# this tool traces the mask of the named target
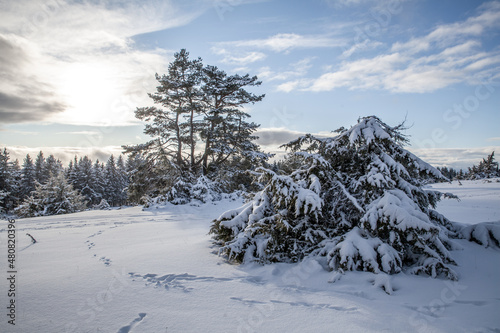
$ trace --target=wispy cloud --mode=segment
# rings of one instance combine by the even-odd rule
[[[484,146],[486,147],[466,148],[444,148],[422,149],[413,149],[411,146],[409,149],[423,160],[437,167],[440,166],[446,166],[465,170],[473,165],[477,165],[479,162],[493,151],[500,151],[500,146]]]
[[[221,61],[242,66],[265,59],[268,55],[263,52],[288,53],[294,49],[317,48],[328,48],[339,47],[346,42],[342,39],[325,34],[323,35],[303,35],[292,33],[281,33],[266,38],[260,39],[242,40],[216,43],[212,48],[212,53],[224,56]],[[269,73],[269,76],[276,76],[274,75]]]
[[[0,131],[4,131],[13,134],[28,135],[32,136],[34,135],[38,135],[40,134],[39,132],[29,131],[16,130],[10,129],[4,129],[0,128]]]
[[[250,64],[254,62],[260,61],[266,58],[265,54],[261,52],[244,52],[242,55],[241,52],[238,56],[230,54],[229,50],[216,48],[211,48],[213,53],[224,56],[221,62],[230,64],[234,65],[243,66]]]
[[[379,47],[383,45],[384,44],[378,41],[374,41],[369,39],[366,39],[360,43],[356,43],[352,45],[349,49],[347,49],[343,52],[341,56],[345,58],[349,58],[350,57],[355,53],[359,53],[359,52],[368,50],[373,49]]]
[[[73,131],[71,132],[59,132],[55,134],[62,135],[88,135],[93,136],[91,135],[96,135],[103,134],[97,131]]]
[[[500,27],[500,2],[494,2],[479,7],[477,15],[460,22],[438,26],[425,36],[412,38],[404,42],[395,42],[384,52],[369,58],[343,61],[332,70],[314,79],[307,80],[303,79],[294,80],[281,84],[281,90],[288,91],[299,89],[314,91],[327,91],[341,87],[346,87],[350,89],[380,89],[396,92],[409,92],[418,93],[431,92],[459,82],[475,84],[482,80],[486,81],[498,78],[500,74],[500,52],[497,48],[485,49],[481,42],[481,36],[493,29]],[[351,49],[345,51],[344,57],[357,50]],[[381,45],[375,42],[371,47],[378,47]],[[353,47],[362,47],[361,44]]]
[[[155,87],[154,73],[166,68],[168,50],[138,50],[134,45],[132,37],[138,34],[180,26],[189,23],[206,10],[212,8],[210,2],[201,0],[189,2],[152,0],[148,1],[74,2],[59,0],[46,1],[27,0],[22,2],[4,1],[0,3],[0,97],[0,116],[5,123],[33,122],[44,120],[52,122],[97,125],[119,125],[134,122],[133,111],[135,107],[149,102],[146,93]]]
[[[290,64],[286,70],[280,71],[274,71],[269,67],[263,67],[259,70],[258,77],[266,81],[279,81],[288,80],[295,77],[300,77],[306,75],[308,71],[312,66],[311,62],[313,61],[314,57],[308,57],[294,63]]]
[[[247,48],[267,50],[277,52],[286,52],[293,49],[304,48],[321,48],[338,47],[343,44],[343,40],[325,35],[303,35],[292,33],[281,33],[263,39],[243,40],[217,43],[217,47],[226,49],[229,48],[233,49],[236,48]]]

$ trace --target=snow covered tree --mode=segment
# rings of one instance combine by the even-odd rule
[[[34,163],[29,154],[27,154],[24,160],[21,173],[22,173],[21,184],[21,199],[26,198],[31,192],[35,190],[36,179]]]
[[[63,171],[63,167],[61,161],[56,159],[53,155],[48,155],[50,156],[45,159],[45,163],[43,164],[42,175],[42,179],[46,179],[50,178],[51,175],[55,175],[62,171]]]
[[[45,158],[42,151],[40,151],[35,160],[35,173],[36,181],[42,184],[47,180],[48,175],[44,173],[45,167]]]
[[[93,166],[92,173],[93,184],[92,185],[95,194],[93,204],[97,202],[101,203],[101,201],[105,198],[106,186],[107,185],[105,175],[104,169],[104,165],[97,159]]]
[[[147,122],[144,132],[153,138],[145,144],[123,147],[127,154],[139,154],[145,161],[143,168],[149,169],[149,179],[154,179],[154,188],[144,191],[149,195],[160,195],[188,193],[190,187],[208,179],[212,181],[222,169],[229,173],[232,168],[224,169],[234,159],[251,160],[253,164],[262,163],[270,156],[259,151],[258,145],[251,142],[257,138],[253,134],[259,125],[247,121],[249,115],[242,110],[243,106],[260,101],[264,96],[250,93],[244,88],[261,85],[256,77],[233,75],[229,76],[214,66],[203,66],[201,58],[191,60],[187,51],[183,49],[174,55],[174,61],[169,65],[167,74],[161,76],[157,74],[156,78],[159,83],[157,91],[149,96],[157,106],[137,108],[136,117]],[[141,188],[133,181],[129,188]],[[135,173],[143,178],[145,174]]]
[[[74,174],[74,178],[70,182],[86,199],[90,204],[98,204],[102,198],[102,194],[96,191],[96,182],[94,176],[94,170],[92,160],[87,156],[83,156],[85,157],[79,159],[77,165],[73,165]]]
[[[439,168],[439,167],[437,168],[441,173],[444,176],[448,179],[450,180],[457,179],[458,177],[458,171],[450,167],[450,168],[446,167]]]
[[[6,191],[8,189],[9,185],[9,178],[11,177],[9,165],[9,161],[10,159],[9,154],[6,148],[4,148],[2,153],[1,151],[0,156],[0,190]]]
[[[201,111],[201,98],[200,87],[202,64],[200,58],[193,60],[189,60],[189,53],[184,49],[174,55],[174,61],[168,66],[168,74],[160,76],[156,73],[156,79],[160,84],[157,88],[157,92],[148,95],[156,103],[164,108],[154,106],[138,108],[135,113],[137,118],[148,122],[145,127],[144,133],[154,138],[143,145],[124,147],[127,152],[142,151],[148,160],[166,159],[180,170],[193,170],[196,166],[195,156],[197,124]]]
[[[213,169],[219,169],[223,163],[233,156],[250,159],[266,160],[267,156],[259,151],[258,147],[253,141],[258,138],[251,134],[257,130],[259,125],[245,121],[251,116],[241,110],[241,106],[258,102],[263,99],[265,95],[257,95],[247,92],[243,87],[259,86],[261,83],[256,76],[251,77],[247,74],[243,76],[237,75],[228,76],[225,72],[214,66],[206,66],[203,71],[204,110],[205,117],[201,135],[205,144],[202,158],[203,174],[208,174],[210,165]]]
[[[9,163],[10,174],[9,183],[10,190],[11,194],[10,195],[12,203],[12,208],[16,207],[19,203],[22,197],[22,175],[21,168],[17,159]]]
[[[478,165],[474,165],[469,168],[468,177],[470,180],[476,179],[491,178],[499,176],[499,167],[498,162],[494,158],[494,150],[487,158],[480,161]]]
[[[56,175],[53,175],[47,180],[45,184],[37,184],[35,191],[30,196],[25,199],[23,203],[14,210],[17,215],[23,217],[28,217],[54,215],[70,213],[80,211],[86,208],[85,198],[78,193],[67,181],[62,172]]]
[[[307,256],[320,257],[330,269],[339,271],[360,270],[375,272],[396,273],[405,269],[412,273],[457,279],[457,275],[450,266],[455,263],[448,251],[454,247],[449,237],[455,235],[453,227],[447,219],[433,209],[443,195],[439,192],[423,189],[422,184],[430,179],[444,179],[440,172],[404,148],[408,140],[402,133],[403,125],[391,127],[374,116],[359,119],[359,123],[347,130],[342,127],[334,138],[318,138],[308,134],[286,145],[299,166],[288,175],[281,175],[267,169],[260,169],[260,181],[267,185],[256,195],[253,200],[242,207],[225,213],[214,222],[210,231],[221,246],[221,251],[231,259],[239,261],[276,262],[296,262]]]
[[[121,154],[119,156],[116,162],[116,166],[119,178],[118,178],[120,185],[120,190],[118,198],[118,203],[119,201],[120,205],[126,204],[128,198],[127,193],[127,189],[129,182],[129,181],[125,164],[124,160]]]
[[[137,204],[144,204],[143,198],[149,195],[153,187],[157,185],[152,182],[149,178],[153,173],[154,169],[149,168],[149,164],[139,152],[128,156],[126,164],[126,171],[129,182],[126,189],[129,202]]]
[[[1,153],[0,151],[0,212],[7,212],[12,209],[16,206],[20,198],[21,193],[21,174],[19,164],[17,160],[11,163],[9,153],[5,147]]]
[[[111,155],[106,164],[104,172],[105,182],[105,195],[104,197],[108,203],[112,206],[118,206],[124,203],[123,200],[123,195],[124,189],[123,178],[116,166],[115,159],[113,155]]]

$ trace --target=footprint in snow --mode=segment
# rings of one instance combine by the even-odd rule
[[[219,282],[230,281],[233,279],[227,278],[221,278],[205,276],[200,276],[192,275],[187,273],[179,274],[168,274],[160,276],[156,274],[151,273],[143,275],[134,273],[129,273],[130,277],[134,280],[138,278],[145,280],[145,286],[153,285],[155,287],[162,287],[168,290],[168,289],[173,288],[181,290],[185,292],[189,292],[193,290],[193,288],[186,285],[196,282],[202,282],[206,281],[211,282]]]
[[[110,266],[112,261],[111,260],[111,259],[105,257],[101,257],[99,260],[103,262],[106,266]]]
[[[147,314],[145,313],[139,313],[139,317],[136,318],[129,324],[120,328],[117,333],[128,333],[136,326],[145,318]]]
[[[102,230],[98,231],[98,232],[93,234],[87,237],[90,238],[91,238],[99,235],[103,233],[103,230]]]

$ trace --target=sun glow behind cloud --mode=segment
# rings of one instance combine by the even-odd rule
[[[13,123],[39,121],[77,125],[114,126],[128,125],[135,122],[133,111],[137,107],[150,103],[147,95],[155,86],[154,73],[163,71],[170,60],[166,55],[172,52],[161,48],[144,50],[138,49],[131,38],[135,35],[184,25],[190,22],[202,13],[208,5],[203,0],[186,3],[172,1],[115,1],[111,3],[52,0],[46,3],[34,0],[27,0],[21,5],[15,2],[0,2],[0,45],[2,53],[9,52],[1,58],[0,74],[10,82],[0,84],[0,98],[2,102],[0,113],[3,123]]]
[[[115,98],[121,93],[116,85],[116,74],[113,68],[110,68],[101,63],[78,63],[68,65],[66,69],[61,72],[58,90],[66,101],[68,106],[66,110],[61,114],[53,116],[49,121],[68,123],[80,123],[110,125],[115,121],[118,123],[126,123],[132,119],[126,114],[117,114],[113,112],[113,108],[106,108],[105,105],[111,105],[114,98]],[[103,108],[105,108],[107,112],[103,113]]]

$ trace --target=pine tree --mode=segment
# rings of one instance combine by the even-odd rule
[[[11,193],[10,195],[12,203],[11,209],[15,208],[19,203],[22,197],[22,175],[21,168],[17,159],[13,162],[9,163],[10,174],[9,185]]]
[[[16,160],[13,162],[10,161],[9,153],[5,147],[0,154],[0,212],[7,212],[14,208],[17,204],[20,199],[21,183],[20,185],[21,177],[19,162]]]
[[[0,153],[0,190],[7,190],[8,186],[8,179],[10,178],[9,165],[9,158],[10,160],[9,154],[6,148],[4,148],[2,153]]]
[[[330,269],[339,271],[362,270],[374,272],[397,273],[404,269],[416,274],[425,274],[456,279],[457,275],[450,266],[455,263],[448,251],[454,246],[449,237],[455,235],[451,223],[433,209],[442,196],[440,192],[424,190],[422,186],[427,180],[444,178],[439,171],[403,148],[408,139],[401,133],[403,126],[390,127],[375,116],[360,118],[357,124],[348,130],[341,128],[335,138],[318,138],[308,134],[286,145],[296,159],[300,160],[299,167],[287,175],[280,175],[268,169],[261,169],[260,181],[266,185],[252,201],[239,209],[227,212],[214,222],[210,231],[230,259],[241,261],[273,262],[277,261],[296,262],[307,256],[324,257]]]
[[[168,67],[168,75],[161,76],[156,73],[156,79],[160,84],[157,88],[157,92],[149,95],[155,104],[159,104],[164,108],[152,107],[145,107],[136,109],[136,117],[147,122],[144,132],[154,138],[146,144],[133,147],[125,147],[127,152],[141,151],[146,153],[146,158],[153,160],[160,158],[166,158],[177,168],[181,171],[194,169],[196,164],[194,160],[195,142],[195,119],[200,113],[200,99],[199,86],[202,66],[201,59],[190,60],[188,52],[184,49],[174,55],[175,59]]]
[[[129,182],[129,181],[125,164],[122,155],[119,155],[116,164],[119,177],[119,179],[120,187],[119,185],[120,190],[119,197],[118,195],[119,204],[122,205],[126,204],[127,200],[127,189]]]
[[[94,187],[96,183],[94,177],[92,160],[87,156],[83,156],[85,157],[79,159],[77,167],[73,166],[75,174],[75,188],[85,197],[89,204],[97,204],[100,202],[101,198],[98,192],[96,192]]]
[[[106,164],[104,173],[105,177],[105,198],[108,203],[112,206],[117,206],[121,204],[121,194],[123,189],[122,186],[122,178],[118,171],[116,167],[115,160],[113,155],[111,155]]]
[[[28,153],[24,160],[22,168],[21,191],[21,200],[24,200],[31,192],[35,190],[36,179],[35,168],[33,161]]]
[[[494,156],[494,151],[489,155],[488,155],[486,159],[483,158],[478,165],[474,165],[469,168],[468,179],[478,179],[491,178],[499,176],[499,164],[495,161]]]
[[[153,181],[152,182],[150,177],[157,178],[153,175],[156,170],[151,166],[151,162],[147,162],[139,152],[134,154],[130,154],[127,159],[126,168],[127,176],[129,180],[126,191],[128,199],[131,203],[141,204],[146,202],[142,199],[152,195],[153,188],[159,185]]]
[[[69,183],[76,189],[78,189],[78,176],[79,172],[78,167],[78,160],[77,156],[75,156],[73,161],[70,161],[68,167],[65,172]]]
[[[253,165],[262,164],[270,156],[259,151],[258,146],[253,142],[257,137],[253,135],[258,126],[246,120],[250,116],[241,109],[244,105],[261,101],[264,95],[259,96],[248,92],[244,88],[261,85],[256,77],[235,75],[229,76],[224,72],[213,66],[204,67],[200,58],[193,60],[189,59],[189,53],[184,49],[175,54],[174,61],[169,65],[168,74],[161,76],[157,74],[156,78],[159,83],[157,92],[149,95],[158,106],[137,108],[136,117],[147,122],[144,132],[153,138],[148,143],[132,146],[124,146],[125,152],[132,155],[139,154],[145,161],[143,168],[148,170],[148,178],[155,184],[154,188],[143,191],[149,195],[180,195],[189,199],[194,184],[207,184],[215,179],[222,170],[229,172],[235,167],[234,160],[249,160]],[[131,179],[132,183],[128,189],[138,185]],[[209,178],[198,179],[201,175]]]
[[[35,160],[35,173],[36,181],[40,183],[41,184],[45,183],[48,178],[47,177],[48,175],[44,173],[45,167],[45,159],[42,151],[40,151]]]
[[[27,197],[21,205],[15,209],[15,213],[19,216],[24,217],[42,216],[64,214],[71,213],[83,210],[87,207],[83,197],[68,183],[62,172],[56,175],[52,175],[45,184],[37,184],[36,189],[29,197]]]
[[[247,104],[253,104],[262,100],[265,95],[257,95],[247,92],[244,87],[259,86],[261,83],[256,76],[251,77],[247,74],[243,76],[237,75],[228,76],[225,72],[214,66],[206,66],[203,70],[203,87],[205,108],[205,125],[201,134],[205,142],[203,158],[203,174],[208,174],[210,161],[213,169],[217,169],[231,157],[236,156],[246,158],[264,160],[268,159],[265,154],[258,155],[259,148],[253,141],[258,138],[252,135],[258,128],[257,124],[245,121],[251,116],[240,109]]]
[[[47,179],[51,177],[49,176],[56,175],[60,172],[63,171],[63,167],[61,161],[56,159],[53,155],[49,155],[45,161],[45,162],[42,169],[42,179]]]
[[[93,182],[92,187],[95,194],[93,200],[93,204],[99,202],[99,205],[104,198],[105,201],[106,192],[106,188],[107,184],[104,169],[104,165],[97,160],[96,161],[93,166],[92,172],[92,176]]]

